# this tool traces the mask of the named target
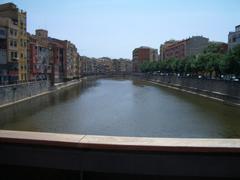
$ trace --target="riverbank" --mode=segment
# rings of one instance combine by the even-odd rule
[[[173,76],[157,76],[140,74],[122,75],[115,75],[109,74],[107,75],[97,75],[87,76],[80,79],[56,84],[54,86],[50,86],[49,82],[45,81],[25,83],[21,84],[5,86],[0,86],[0,108],[11,106],[11,105],[25,101],[55,92],[75,85],[80,83],[84,79],[91,80],[103,78],[120,77],[133,77],[145,81],[147,81],[160,86],[196,95],[216,101],[226,104],[234,106],[240,107],[240,83],[236,82],[230,82],[214,80],[208,80],[193,78],[188,78]]]
[[[141,76],[141,78],[145,81],[153,83],[153,84],[168,88],[169,88],[191,94],[196,95],[216,101],[229,105],[234,106],[240,107],[240,83],[236,82],[232,82],[213,80],[209,80],[179,77],[173,76]]]
[[[8,107],[9,106],[29,100],[52,93],[79,84],[84,79],[93,80],[103,78],[119,76],[124,77],[129,76],[125,74],[114,75],[112,74],[107,74],[105,75],[90,75],[79,79],[60,83],[56,83],[54,86],[50,86],[50,82],[46,80],[41,81],[29,82],[4,86],[0,86],[0,108]]]
[[[43,82],[32,82],[31,81],[31,86],[29,86],[30,83],[26,83],[15,85],[4,86],[0,87],[0,90],[4,93],[1,93],[1,98],[2,100],[0,104],[0,108],[4,108],[12,105],[26,101],[42,96],[62,90],[76,85],[82,82],[82,79],[78,79],[80,80],[73,80],[68,82],[58,83],[53,86],[50,86],[49,82],[45,81],[44,80],[44,84],[39,84],[41,85],[38,84]],[[32,88],[33,86],[35,90],[36,89],[39,87],[43,87],[34,92],[33,93]],[[20,93],[19,97],[17,98],[16,99],[16,94],[19,93]],[[5,101],[3,101],[3,98],[5,98]],[[6,95],[7,97],[7,98],[5,97]]]

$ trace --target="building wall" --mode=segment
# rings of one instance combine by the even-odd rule
[[[28,73],[29,77],[27,78],[30,80],[36,80],[37,78],[37,66],[36,68],[37,60],[37,46],[35,38],[34,40],[29,34],[28,41]]]
[[[123,72],[130,73],[132,72],[132,61],[128,60],[119,60],[120,65],[120,69],[119,72]]]
[[[179,41],[172,40],[168,40],[170,41],[167,41],[163,44],[160,46],[160,60],[164,60],[166,59],[165,55],[166,57],[165,53],[165,50],[167,47],[172,45],[178,42]]]
[[[1,4],[0,7],[0,16],[3,17],[8,17],[16,21],[18,21],[18,14],[15,12],[18,12],[18,9],[16,5],[12,3],[8,3],[4,4]]]
[[[51,40],[48,36],[48,31],[41,29],[36,30],[36,34],[34,35],[27,34],[27,13],[18,9],[16,5],[12,3],[8,3],[0,5],[0,58],[1,56],[0,65],[0,83],[3,84],[2,81],[6,79],[6,83],[15,83],[30,80],[41,80],[50,78],[59,82],[63,81],[63,79],[69,79],[78,78],[80,74],[80,59],[75,45],[71,42],[54,39],[55,42],[50,45]]]
[[[230,32],[228,36],[228,40],[229,50],[230,50],[237,46],[238,45],[240,45],[240,25],[235,27],[235,32]]]
[[[21,10],[19,10],[15,4],[11,3],[8,3],[0,5],[0,16],[3,18],[8,18],[8,25],[6,26],[8,30],[8,41],[7,39],[8,47],[7,49],[8,53],[8,63],[7,68],[8,78],[8,82],[25,81],[27,80],[27,71],[28,73],[27,66],[27,41],[26,26],[27,28],[26,22],[26,18],[27,14]]]
[[[77,53],[77,49],[74,44],[73,44],[69,41],[65,41],[66,55],[66,79],[70,80],[74,78],[75,76],[76,69]]]
[[[72,51],[73,55],[73,78],[79,78],[79,59],[78,58],[79,54],[78,54],[76,46],[74,44],[73,49],[73,53]]]
[[[1,44],[6,44],[6,39],[1,39],[0,37],[0,84],[5,84],[3,83],[8,81],[7,61],[7,49],[3,49],[5,48],[1,47]],[[0,30],[1,32],[1,28]]]
[[[7,51],[7,35],[8,29],[4,27],[1,27],[0,28],[0,65],[6,65],[8,60]],[[0,26],[1,26],[1,22],[0,21]]]
[[[140,72],[140,68],[141,64],[145,63],[143,62],[157,61],[158,59],[158,51],[159,50],[148,47],[139,47],[141,48],[137,48],[133,50],[133,72]]]
[[[131,73],[132,71],[132,61],[131,61],[127,59],[112,59],[105,57],[97,59],[93,58],[89,58],[85,56],[81,56],[80,59],[80,74],[83,75],[103,74],[108,74],[127,73]]]
[[[158,50],[156,49],[150,49],[150,55],[149,53],[150,58],[149,56],[150,60],[151,61],[158,61]]]
[[[45,80],[49,78],[48,75],[51,73],[51,69],[48,68],[50,68],[49,63],[50,59],[50,55],[48,47],[46,47],[38,46],[37,49],[37,65],[36,63],[38,73],[37,76],[37,80]]]
[[[173,58],[181,59],[185,57],[186,57],[186,40],[184,40],[179,42],[178,42],[167,47],[166,47],[164,52],[165,56],[165,60],[167,60]]]
[[[209,43],[209,39],[207,38],[205,38],[201,36],[195,36],[191,38],[186,41],[186,52],[185,56],[188,57],[196,55],[201,53],[208,47]]]
[[[174,41],[170,44],[163,45],[161,48],[161,52],[163,60],[167,60],[172,58],[181,59],[191,56],[193,56],[202,53],[207,46],[208,48],[209,43],[209,39],[201,36],[194,36],[190,38],[185,40],[179,41],[174,42]]]
[[[51,77],[50,77],[52,84],[62,82],[64,81],[64,75],[66,74],[65,69],[66,71],[66,60],[64,55],[66,51],[66,50],[64,47],[64,41],[62,41],[57,39],[49,38],[50,59],[51,73]]]
[[[7,17],[0,17],[0,35],[1,33],[0,42],[1,60],[0,64],[1,68],[0,77],[0,82],[1,84],[15,82],[18,80],[18,38],[17,40],[18,27],[17,25],[11,18]]]
[[[43,30],[36,30],[36,34],[34,35],[28,35],[28,58],[29,65],[28,67],[30,68],[28,72],[31,74],[27,77],[31,78],[28,80],[44,80],[49,79],[49,77],[52,71],[51,72],[50,61],[50,55],[48,39],[47,35],[47,31]],[[43,34],[41,33],[42,31],[43,33]]]
[[[26,12],[20,11],[18,13],[18,52],[19,58],[18,56],[19,68],[19,79],[20,81],[24,81],[28,80],[27,77],[27,32],[26,28],[27,26],[26,22],[27,18],[26,16]]]

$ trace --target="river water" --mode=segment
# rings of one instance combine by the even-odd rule
[[[14,105],[0,110],[0,129],[33,131],[82,134],[101,135],[152,137],[168,137],[209,138],[240,138],[240,108],[234,107],[193,95],[165,88],[135,79],[117,79],[110,79],[86,80],[77,86],[62,90],[56,93],[36,98],[29,101]]]

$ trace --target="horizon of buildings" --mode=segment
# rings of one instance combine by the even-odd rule
[[[229,32],[228,37],[228,43],[215,41],[211,41],[207,38],[202,36],[194,36],[181,40],[176,40],[172,39],[164,42],[165,43],[160,45],[158,59],[152,59],[151,57],[156,53],[158,53],[157,49],[152,49],[154,48],[144,46],[134,49],[132,53],[133,61],[133,72],[140,72],[140,66],[145,62],[160,61],[165,61],[174,58],[180,60],[188,57],[195,56],[204,52],[204,51],[208,46],[212,44],[216,44],[219,45],[222,52],[225,53],[229,50],[231,50],[238,45],[240,45],[240,25],[239,25],[235,27],[235,31],[233,32]]]
[[[27,12],[22,11],[14,3],[7,3],[5,4],[0,4],[0,84],[5,84],[29,81],[42,80],[49,80],[53,84],[57,82],[61,82],[78,78],[84,74],[102,73],[106,72],[106,68],[105,61],[96,61],[89,57],[85,63],[84,59],[80,61],[80,54],[79,54],[76,46],[71,42],[67,40],[62,40],[51,37],[48,36],[48,31],[44,29],[37,29],[34,34],[27,33]],[[126,59],[111,60],[112,66],[108,62],[107,72],[127,72],[131,68],[130,61]]]
[[[81,57],[76,46],[68,40],[62,40],[54,38],[48,36],[48,31],[43,29],[37,29],[34,35],[27,32],[27,13],[19,9],[14,3],[7,3],[5,4],[0,4],[0,82],[10,82],[49,79],[53,82],[61,82],[65,80],[70,80],[75,78],[79,78],[81,74],[85,74],[109,72],[130,72],[131,67],[133,72],[140,72],[140,65],[146,61],[152,61],[167,60],[173,58],[181,59],[190,56],[199,54],[211,43],[220,43],[224,49],[231,49],[238,44],[240,44],[240,25],[235,27],[235,32],[230,32],[228,36],[228,45],[223,42],[214,42],[203,36],[194,36],[181,40],[172,40],[166,41],[160,46],[158,55],[158,50],[147,46],[142,46],[133,50],[132,62],[130,59],[113,59],[106,57],[97,58]]]

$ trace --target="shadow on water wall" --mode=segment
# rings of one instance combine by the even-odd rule
[[[220,132],[219,133],[221,137],[228,138],[239,138],[240,136],[240,108],[236,106],[230,105],[223,102],[212,100],[199,96],[173,89],[154,84],[150,82],[144,82],[144,83],[140,80],[134,80],[133,84],[140,87],[143,87],[144,85],[158,87],[161,92],[163,92],[171,96],[174,96],[184,102],[186,102],[190,104],[198,111],[207,113],[209,117],[215,117],[213,118],[209,118],[212,122],[214,127],[214,124],[221,124],[221,125],[224,129],[224,131]]]
[[[39,112],[55,105],[65,103],[74,99],[78,97],[85,92],[88,88],[93,87],[97,85],[97,82],[92,80],[91,81],[87,81],[83,80],[79,85],[67,88],[56,92],[41,96],[32,99],[19,103],[13,105],[9,107],[7,107],[0,109],[0,128],[5,126],[4,125],[13,121],[19,121],[19,113],[21,113],[21,117],[27,117],[32,116],[38,112]]]

